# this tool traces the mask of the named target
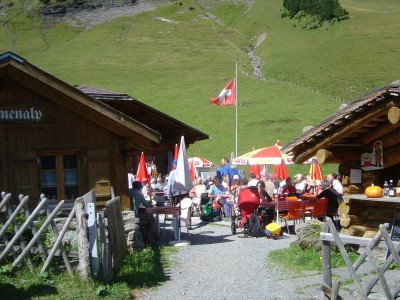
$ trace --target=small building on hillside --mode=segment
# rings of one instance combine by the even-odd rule
[[[345,190],[345,202],[340,205],[342,232],[358,236],[372,236],[382,222],[392,224],[396,211],[396,207],[400,207],[400,197],[384,197],[375,199],[367,198],[364,194],[364,189],[372,183],[382,187],[385,181],[393,180],[395,185],[400,178],[400,108],[400,81],[396,81],[388,85],[368,93],[345,106],[322,122],[304,133],[286,145],[281,151],[293,156],[294,163],[302,163],[311,157],[315,155],[320,163],[339,163],[338,171],[342,176],[342,180]]]
[[[2,142],[0,148],[0,189],[13,194],[15,200],[19,194],[30,195],[30,206],[35,204],[41,193],[54,200],[71,200],[94,189],[108,198],[111,185],[116,195],[120,195],[124,209],[129,207],[127,176],[128,167],[137,168],[138,161],[135,157],[143,151],[150,156],[156,155],[158,162],[157,166],[164,172],[168,170],[167,161],[168,153],[174,152],[174,145],[179,142],[180,135],[184,135],[187,147],[196,141],[209,138],[207,135],[144,104],[141,111],[137,108],[130,108],[129,104],[121,110],[95,98],[87,88],[77,88],[69,85],[29,63],[23,58],[11,52],[0,54],[0,137]],[[123,94],[123,98],[135,103],[136,107],[140,106],[139,102]],[[105,94],[119,95],[121,94],[101,91]],[[141,120],[135,118],[143,115],[148,117]],[[136,110],[138,114],[131,113]]]

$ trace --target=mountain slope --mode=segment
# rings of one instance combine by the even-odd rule
[[[154,1],[155,9],[144,10],[140,14],[105,19],[97,25],[88,26],[76,15],[69,19],[74,21],[50,24],[21,13],[0,30],[0,51],[13,50],[33,63],[70,84],[85,84],[126,93],[210,135],[211,139],[191,146],[189,152],[218,162],[222,156],[229,156],[235,149],[235,107],[218,107],[208,104],[210,98],[215,97],[235,74],[235,60],[239,63],[238,90],[238,154],[260,147],[271,145],[278,139],[284,144],[301,134],[303,127],[316,124],[338,109],[343,102],[348,102],[362,94],[399,78],[396,63],[400,47],[398,39],[400,10],[395,0],[385,0],[378,2],[357,0],[340,2],[350,13],[350,19],[332,26],[311,31],[300,29],[294,21],[280,17],[282,2],[277,0],[229,1]],[[261,59],[262,80],[253,77],[253,64],[249,52]]]

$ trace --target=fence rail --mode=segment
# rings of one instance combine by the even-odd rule
[[[400,260],[399,256],[400,248],[400,242],[396,242],[392,241],[388,232],[388,224],[380,225],[378,233],[373,239],[367,238],[354,237],[346,235],[341,235],[337,232],[332,220],[327,217],[327,224],[323,229],[320,235],[322,243],[323,282],[322,287],[326,297],[330,299],[343,299],[339,294],[341,280],[337,279],[332,285],[331,262],[331,242],[336,244],[342,256],[351,277],[355,285],[357,294],[357,299],[368,299],[368,296],[378,281],[380,281],[384,295],[381,296],[387,299],[395,299],[400,293],[400,286],[395,286],[392,290],[389,285],[385,273],[394,261],[400,271]],[[362,264],[367,259],[372,266],[373,277],[363,285],[360,278],[356,272]],[[354,264],[352,265],[344,244],[350,244],[364,246],[366,247]],[[387,249],[389,254],[385,261],[381,265],[372,250],[375,249]]]

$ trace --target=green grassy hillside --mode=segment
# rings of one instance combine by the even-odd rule
[[[272,145],[279,138],[283,145],[301,134],[304,127],[317,124],[338,109],[341,103],[348,102],[369,91],[400,78],[396,61],[399,56],[400,43],[398,36],[400,21],[400,7],[397,0],[384,0],[377,2],[370,0],[341,0],[341,4],[350,14],[349,20],[314,30],[304,30],[292,20],[281,17],[282,0],[255,0],[250,7],[243,1],[182,0],[178,2],[159,1],[157,9],[129,17],[116,18],[87,29],[83,26],[60,23],[46,27],[37,14],[36,2],[24,0],[0,17],[4,25],[0,30],[0,52],[11,50],[27,59],[32,63],[72,85],[85,84],[126,93],[210,135],[210,140],[197,143],[189,148],[189,155],[201,155],[218,163],[222,156],[229,156],[235,149],[235,108],[209,105],[209,99],[218,95],[227,82],[235,76],[235,60],[239,63],[238,92],[239,155],[252,149]],[[263,80],[252,78],[252,68],[247,53],[251,50],[262,59]],[[303,172],[307,167],[293,167],[291,172]]]

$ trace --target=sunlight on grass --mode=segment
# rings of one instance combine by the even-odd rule
[[[277,264],[283,267],[285,271],[291,274],[295,277],[301,276],[302,272],[306,270],[315,270],[322,271],[322,258],[320,252],[313,249],[308,249],[304,250],[294,243],[289,247],[284,249],[271,251],[269,257],[273,263]],[[341,255],[339,251],[331,251],[331,262],[332,268],[337,268],[346,266]],[[359,255],[354,252],[348,252],[349,257],[353,264],[355,262]]]
[[[0,294],[2,299],[18,300],[21,299],[100,299],[131,299],[132,291],[162,285],[168,278],[165,271],[175,263],[171,256],[180,250],[174,247],[161,247],[155,246],[150,248],[146,248],[141,251],[133,252],[129,252],[119,273],[111,284],[105,285],[93,279],[83,280],[77,275],[72,278],[68,276],[67,272],[60,269],[54,262],[51,269],[43,275],[39,275],[39,269],[33,272],[29,271],[26,267],[22,267],[11,272],[7,265],[3,265],[0,269]]]

